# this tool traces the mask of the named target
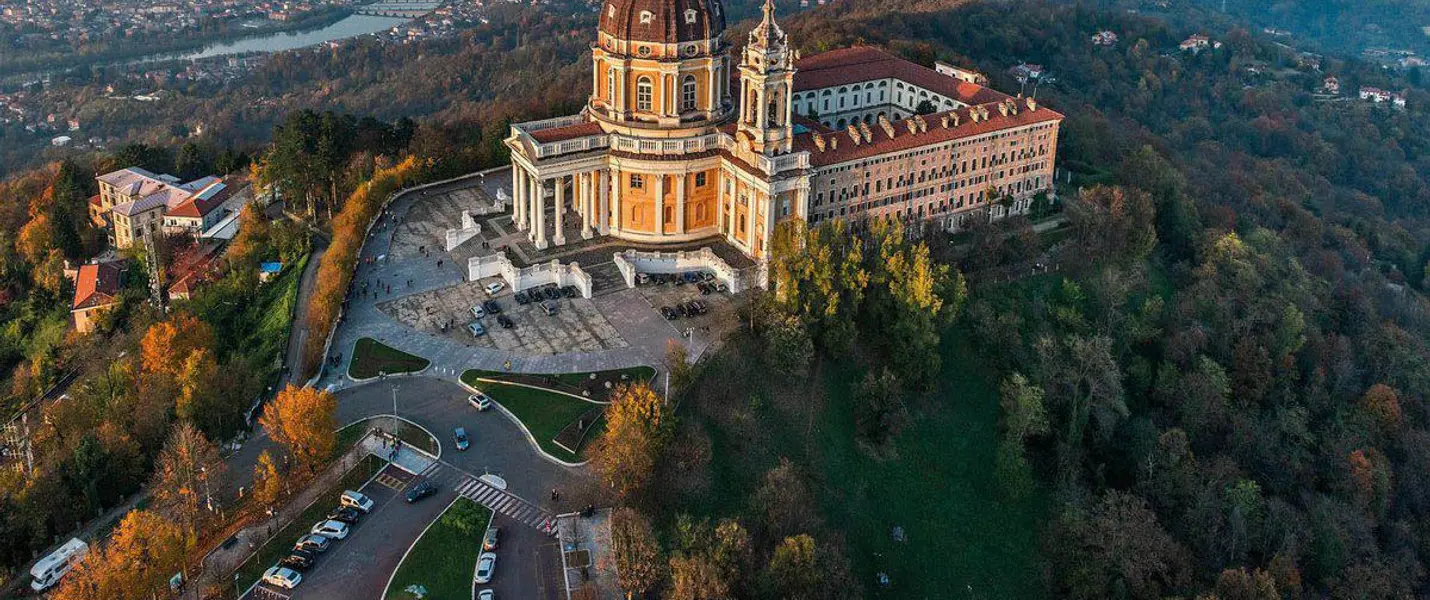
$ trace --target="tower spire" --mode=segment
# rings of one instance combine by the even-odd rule
[[[776,22],[775,17],[776,8],[773,0],[765,0],[762,11],[763,15],[762,21],[751,31],[749,43],[758,48],[765,49],[771,49],[785,42],[785,35]]]

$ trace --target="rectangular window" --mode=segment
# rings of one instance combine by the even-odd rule
[[[634,173],[630,175],[630,187],[633,189],[644,189],[644,181],[642,175]]]
[[[706,185],[706,173],[701,172],[695,175],[695,187],[702,187]]]

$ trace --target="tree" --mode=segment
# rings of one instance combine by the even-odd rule
[[[627,498],[639,493],[650,480],[661,452],[673,425],[662,400],[645,382],[618,385],[610,394],[611,402],[606,411],[606,429],[593,447],[592,463],[604,482],[621,498]]]
[[[915,106],[915,113],[919,115],[926,115],[931,114],[937,111],[936,107],[929,99],[923,99]]]
[[[766,568],[766,579],[774,596],[791,600],[802,600],[818,598],[818,594],[823,582],[817,560],[815,540],[809,534],[800,534],[795,536],[787,537],[776,547]]]
[[[1048,433],[1049,427],[1042,388],[1032,384],[1020,373],[1014,372],[1000,384],[1000,403],[1003,431],[1005,436],[1021,442],[1032,436],[1040,436]]]
[[[1160,525],[1156,515],[1137,496],[1110,490],[1089,511],[1072,510],[1063,515],[1055,526],[1052,565],[1067,597],[1078,599],[1100,599],[1120,596],[1129,598],[1156,599],[1188,583],[1188,568],[1186,552]]]
[[[671,587],[668,596],[671,600],[722,600],[729,597],[729,586],[715,564],[708,560],[708,556],[700,555],[682,555],[675,556],[670,559]]]
[[[264,450],[259,456],[254,468],[252,496],[254,502],[260,506],[275,506],[285,491],[285,478],[269,451]]]
[[[122,519],[107,543],[96,546],[60,584],[53,596],[55,600],[91,600],[98,597],[113,600],[146,600],[168,594],[168,579],[183,568],[186,545],[183,534],[174,523],[150,511],[139,509],[130,512]]]
[[[906,419],[906,411],[900,390],[899,379],[886,367],[877,375],[872,371],[867,374],[855,393],[856,412],[855,417],[857,430],[860,438],[876,447],[881,446],[897,433]]]
[[[773,374],[786,374],[803,375],[807,370],[814,354],[814,345],[807,329],[797,316],[787,314],[774,316],[764,329],[765,347],[765,356]]]
[[[664,361],[670,385],[677,389],[684,389],[690,382],[693,376],[693,368],[689,361],[689,355],[688,350],[684,344],[674,339],[669,339],[667,343],[667,349]]]
[[[664,566],[658,541],[648,520],[633,509],[622,507],[612,511],[610,518],[612,555],[614,559],[618,581],[628,600],[642,598],[657,585],[664,575]]]
[[[152,478],[151,487],[157,507],[172,517],[191,545],[195,542],[200,523],[205,521],[204,512],[216,510],[217,506],[211,496],[213,490],[222,488],[226,468],[216,448],[197,428],[187,421],[181,421],[173,428],[168,440],[159,454]]]
[[[169,320],[156,322],[147,329],[140,345],[143,369],[149,373],[162,373],[175,378],[180,377],[192,352],[196,350],[214,348],[214,340],[212,328],[194,315],[187,312],[181,312]]]
[[[331,458],[335,446],[336,414],[336,398],[330,393],[312,388],[289,385],[279,393],[264,411],[258,422],[264,430],[291,455],[297,465],[311,472]]]

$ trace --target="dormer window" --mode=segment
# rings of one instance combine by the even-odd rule
[[[687,9],[684,14],[685,19],[685,23],[690,24],[696,23],[696,18],[697,14],[694,9]]]
[[[652,24],[654,16],[652,12],[648,11],[642,11],[639,15],[639,22],[642,24]]]
[[[613,4],[608,4],[608,17],[613,18],[616,16],[616,10]]]

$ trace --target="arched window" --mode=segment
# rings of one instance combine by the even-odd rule
[[[648,11],[642,11],[639,15],[639,22],[642,24],[652,24],[654,16],[652,12]]]
[[[637,86],[637,110],[648,111],[652,109],[653,101],[653,84],[649,77],[643,76],[638,79]]]
[[[694,75],[686,75],[682,83],[682,111],[690,111],[696,109],[697,97],[697,87]]]
[[[696,21],[697,14],[695,10],[691,9],[687,9],[684,14],[685,19],[685,23],[690,24],[694,24]]]

